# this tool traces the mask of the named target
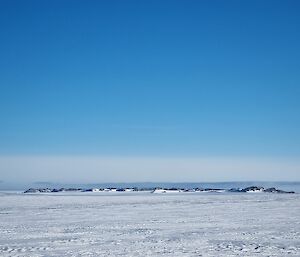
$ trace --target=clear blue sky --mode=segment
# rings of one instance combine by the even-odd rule
[[[264,156],[297,157],[300,153],[300,1],[172,1],[45,1],[28,1],[1,0],[0,8],[0,155],[64,155],[68,154],[125,156],[130,155],[157,156]]]

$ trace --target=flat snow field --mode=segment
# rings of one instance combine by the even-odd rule
[[[300,194],[234,194],[198,193],[154,194],[142,192],[130,192],[126,193],[93,193],[69,194],[40,194],[32,195],[0,193],[0,257],[13,256],[129,256],[250,256],[300,256]]]

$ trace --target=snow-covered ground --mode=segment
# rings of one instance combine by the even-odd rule
[[[151,194],[147,192],[129,192],[121,193],[62,194],[12,194],[0,193],[0,256],[60,256],[181,256],[290,256],[300,256],[300,194],[221,194],[216,193],[198,194]]]

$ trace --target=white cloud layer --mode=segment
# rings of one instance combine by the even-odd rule
[[[169,182],[236,181],[254,180],[277,181],[293,181],[300,180],[300,162],[299,158],[281,158],[211,157],[188,158],[182,157],[113,157],[91,156],[0,156],[0,180],[21,183],[25,183],[37,181],[46,181],[66,183],[117,182],[156,182],[160,181]]]

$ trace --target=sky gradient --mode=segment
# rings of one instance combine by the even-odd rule
[[[300,180],[300,64],[300,1],[231,1],[73,1],[31,1],[2,0],[0,7],[0,180],[5,181],[24,173],[20,160],[27,157],[30,161],[26,174],[34,181],[35,162],[45,157],[56,163],[53,158],[77,159],[84,158],[110,159],[113,166],[121,158],[128,158],[128,166],[116,169],[100,168],[93,161],[85,162],[87,175],[99,180],[124,180],[123,173],[128,174],[127,180],[154,178],[151,174],[156,174],[156,179],[191,180],[206,178],[210,180],[236,180],[237,174],[234,170],[240,169],[239,180],[248,179],[250,170],[246,167],[252,167],[255,175],[267,168],[268,176],[257,176],[258,179]],[[186,177],[172,176],[172,168],[177,159],[186,161]],[[67,179],[74,165],[70,164],[66,170],[61,166],[54,168]],[[209,158],[214,172],[207,177],[208,166],[201,166],[203,158]],[[37,180],[51,179],[50,171],[44,167]],[[272,163],[281,162],[278,166],[286,168],[280,176]],[[157,158],[171,161],[170,167],[156,162]],[[232,169],[221,165],[224,158],[232,162]],[[76,170],[74,179],[80,180],[84,171]],[[193,167],[188,163],[193,158],[199,159]],[[140,171],[139,176],[129,173],[130,169]],[[18,165],[7,165],[13,157]],[[269,164],[265,167],[260,159],[267,159]],[[251,166],[255,159],[259,165]],[[244,161],[242,168],[238,163]]]

